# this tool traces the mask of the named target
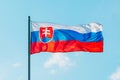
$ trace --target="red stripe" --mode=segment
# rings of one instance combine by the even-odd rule
[[[31,54],[33,54],[41,52],[69,52],[78,51],[93,52],[103,52],[103,41],[95,42],[82,42],[74,40],[69,40],[71,41],[62,41],[52,42],[52,41],[47,43],[37,42],[31,43]]]

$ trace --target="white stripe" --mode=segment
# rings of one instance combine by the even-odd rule
[[[40,23],[32,22],[32,31],[39,31],[39,28],[42,27],[53,27],[54,31],[56,29],[60,29],[73,30],[78,32],[81,33],[95,32],[103,31],[102,30],[102,25],[101,25],[97,23],[92,23],[84,25],[73,26],[69,26],[61,25],[50,23]]]

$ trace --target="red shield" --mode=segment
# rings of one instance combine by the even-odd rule
[[[48,42],[52,39],[53,35],[53,28],[51,27],[40,27],[40,38],[42,42]]]

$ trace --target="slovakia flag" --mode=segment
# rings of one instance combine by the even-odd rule
[[[32,22],[31,39],[31,47],[30,51],[32,55],[33,54],[41,52],[71,52],[76,51],[93,52],[103,52],[103,42],[102,29],[102,25],[101,25],[97,23],[93,23],[84,25],[72,26],[61,25],[50,23],[40,23]]]

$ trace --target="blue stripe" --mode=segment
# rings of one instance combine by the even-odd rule
[[[77,40],[83,42],[97,42],[103,40],[102,32],[101,31],[94,33],[96,32],[84,33],[79,33],[75,31],[70,30],[56,29],[58,30],[54,30],[54,35],[52,41],[57,41],[62,40],[66,41],[64,40]],[[30,41],[35,42],[39,42],[40,41],[39,36],[39,31],[33,31],[35,32],[31,32],[32,40]]]

